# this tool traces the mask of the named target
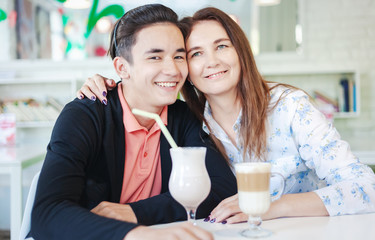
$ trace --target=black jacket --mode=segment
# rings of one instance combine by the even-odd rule
[[[122,108],[118,97],[117,88],[109,93],[107,106],[102,105],[99,101],[94,102],[87,99],[83,100],[75,100],[65,106],[58,119],[53,130],[50,142],[47,148],[47,154],[40,175],[32,214],[31,229],[31,236],[37,239],[121,239],[137,225],[99,216],[89,211],[102,201],[119,202],[122,188],[125,153],[125,141]],[[236,193],[236,180],[225,160],[213,146],[208,137],[201,129],[201,125],[188,108],[184,102],[178,100],[175,104],[168,106],[168,129],[178,146],[207,146],[206,165],[211,181],[211,191],[208,197],[200,206],[197,211],[197,218],[207,217],[210,212],[221,200]],[[161,194],[148,199],[136,202],[130,204],[140,224],[148,225],[169,222],[186,219],[186,213],[183,207],[174,200],[168,191],[168,183],[172,165],[169,150],[170,146],[162,133],[160,139],[160,148],[162,175],[162,185]]]

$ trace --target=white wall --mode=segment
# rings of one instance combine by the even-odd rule
[[[341,69],[345,68],[352,69],[356,69],[360,72],[361,86],[360,92],[361,100],[361,113],[358,118],[342,119],[336,119],[334,123],[344,139],[348,141],[351,145],[352,149],[364,151],[371,150],[375,150],[375,105],[375,0],[301,0],[303,8],[302,13],[303,35],[303,56],[298,58],[292,57],[271,57],[263,58],[260,56],[257,61],[260,69],[283,69],[308,68]]]

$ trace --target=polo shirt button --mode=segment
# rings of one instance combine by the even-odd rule
[[[147,152],[144,152],[144,157],[147,157],[148,153],[147,155]]]

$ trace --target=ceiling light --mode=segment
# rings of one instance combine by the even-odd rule
[[[271,6],[279,4],[282,1],[280,0],[255,0],[255,4],[259,6]]]
[[[100,19],[99,19],[96,24],[95,26],[96,30],[100,33],[107,33],[111,30],[112,24],[112,23],[108,17],[104,17]]]
[[[91,7],[92,3],[90,0],[68,0],[64,2],[63,5],[65,8],[78,9],[86,9]]]

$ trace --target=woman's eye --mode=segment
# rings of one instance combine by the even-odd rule
[[[223,49],[227,47],[227,46],[222,44],[223,45],[220,45],[216,48],[220,49]]]
[[[201,55],[201,53],[200,52],[196,52],[192,54],[191,57],[196,57]]]

